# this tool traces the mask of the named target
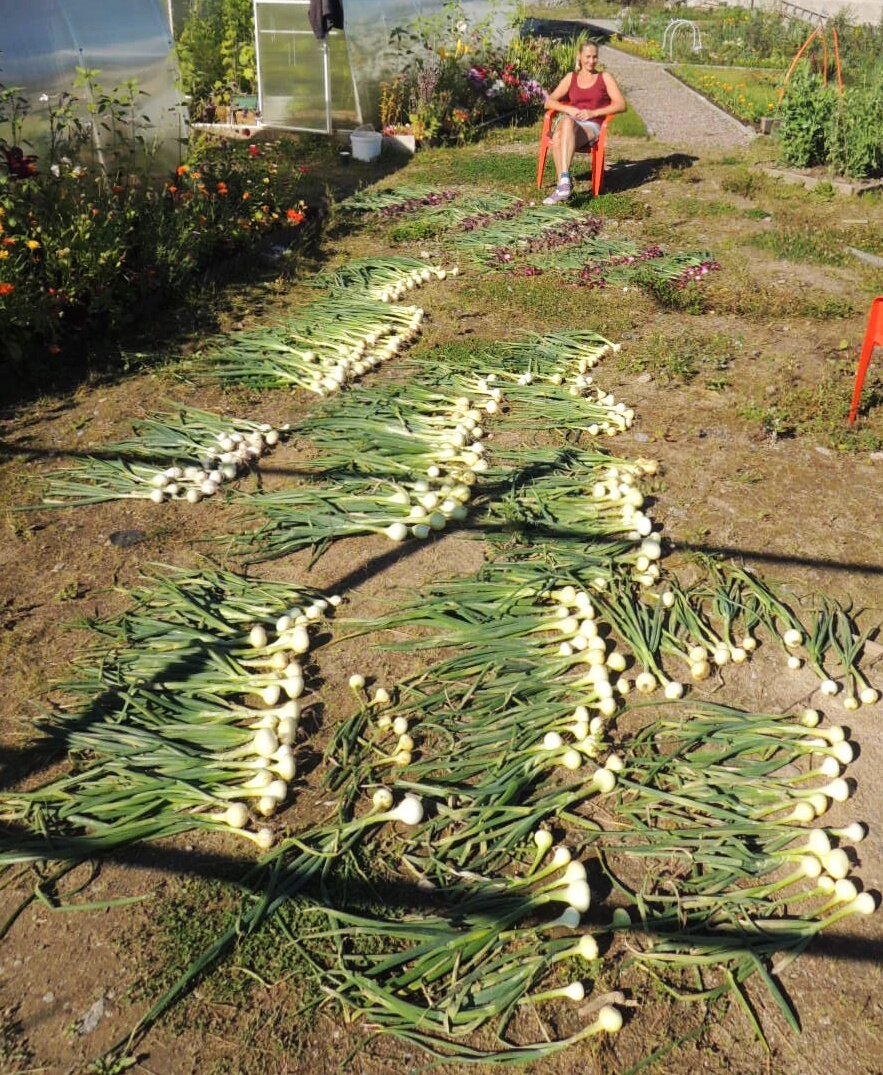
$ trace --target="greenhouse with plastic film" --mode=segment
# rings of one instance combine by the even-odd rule
[[[15,89],[16,97],[5,105],[13,120],[13,136],[7,149],[25,145],[28,156],[39,158],[45,154],[51,114],[65,108],[72,88],[92,77],[93,100],[105,90],[131,86],[132,103],[150,150],[159,149],[159,156],[165,163],[177,156],[181,138],[187,135],[187,114],[182,104],[168,5],[160,0],[37,0],[25,5],[13,0],[0,0],[0,84],[8,90]],[[92,122],[87,108],[81,118],[89,127],[91,150],[98,164],[102,163],[104,127],[100,121]],[[90,86],[84,85],[76,93],[83,102],[90,100]]]
[[[38,0],[25,7],[11,0],[0,0],[0,86],[14,87],[27,102],[15,140],[39,158],[51,110],[63,107],[74,86],[84,123],[89,124],[90,86],[83,86],[83,72],[91,72],[100,93],[134,86],[133,104],[151,151],[166,165],[175,161],[192,119],[216,122],[214,104],[208,116],[197,106],[191,115],[183,91],[174,42],[199,6],[192,0]],[[243,86],[221,89],[221,97],[230,101],[219,121],[234,125],[245,116],[248,125],[327,134],[377,122],[380,83],[400,73],[401,58],[390,45],[390,35],[398,28],[407,28],[415,19],[440,13],[445,5],[432,0],[257,0],[253,4],[255,67],[252,92],[242,92]],[[90,142],[98,164],[102,156],[102,123],[95,122]],[[466,3],[464,9],[485,13],[486,5]]]
[[[396,28],[409,26],[415,19],[442,11],[444,4],[430,0],[255,0],[254,10],[257,56],[258,105],[262,123],[270,126],[323,133],[347,129],[376,120],[380,82],[400,73],[401,60],[390,46],[390,35]],[[464,5],[478,10],[488,5]]]

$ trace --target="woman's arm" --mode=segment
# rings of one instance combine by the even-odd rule
[[[544,108],[549,111],[555,111],[574,116],[576,116],[577,110],[565,100],[568,94],[573,74],[567,74],[560,82],[554,91],[546,97],[544,104]]]

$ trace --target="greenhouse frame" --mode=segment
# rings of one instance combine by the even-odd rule
[[[445,5],[439,0],[343,0],[344,30],[331,29],[324,38],[317,38],[309,19],[310,0],[253,0],[258,74],[258,106],[262,124],[273,127],[329,134],[338,130],[350,130],[364,123],[373,124],[377,117],[380,83],[401,74],[401,59],[390,46],[390,33],[398,27],[406,27],[419,17],[441,13]],[[487,4],[463,3],[464,10],[487,14]]]

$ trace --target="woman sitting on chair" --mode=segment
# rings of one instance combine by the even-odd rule
[[[572,191],[570,167],[575,150],[594,143],[600,135],[600,119],[608,115],[625,112],[628,107],[612,74],[598,72],[598,47],[593,43],[586,43],[579,49],[574,72],[564,77],[558,86],[546,99],[545,106],[547,110],[561,113],[557,120],[552,141],[552,152],[558,175],[557,189],[543,201],[548,206],[568,201]]]

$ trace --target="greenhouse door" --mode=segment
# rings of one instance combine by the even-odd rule
[[[311,132],[330,133],[332,128],[330,61],[330,38],[320,41],[314,35],[308,20],[309,0],[254,0],[258,78],[262,124]]]

